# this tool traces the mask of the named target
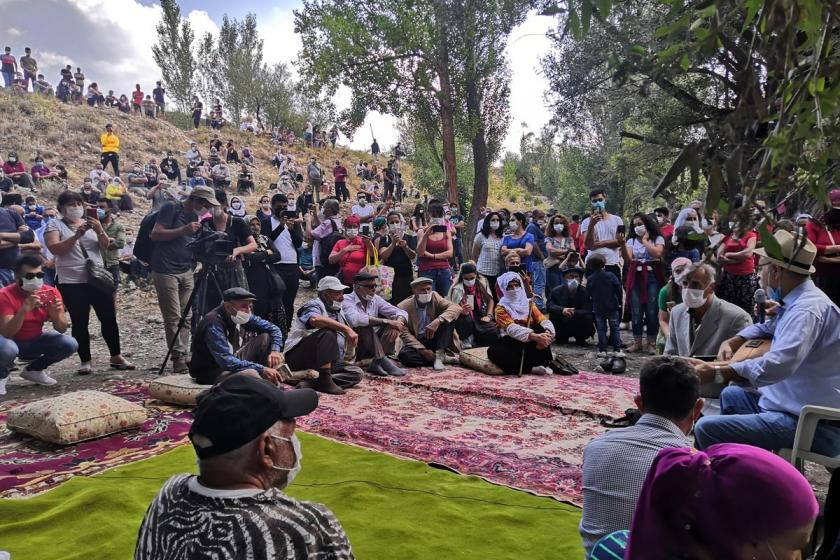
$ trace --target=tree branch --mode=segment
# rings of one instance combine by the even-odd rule
[[[687,145],[648,137],[635,133],[624,131],[619,132],[619,137],[633,139],[646,143],[670,147],[679,149],[683,149]]]

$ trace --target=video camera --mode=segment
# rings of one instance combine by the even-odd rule
[[[212,231],[205,226],[197,234],[195,238],[187,244],[187,247],[191,249],[195,260],[203,264],[211,265],[220,264],[233,254],[235,246],[233,242],[228,240],[225,232]]]

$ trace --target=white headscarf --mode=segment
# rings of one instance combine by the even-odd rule
[[[526,294],[523,284],[523,280],[521,276],[514,272],[507,272],[498,277],[497,281],[497,285],[503,294],[497,305],[503,306],[514,320],[525,320],[529,316],[530,310],[530,302]],[[513,280],[519,281],[520,285],[512,297],[507,291],[507,286]]]
[[[239,196],[234,196],[230,199],[229,212],[232,216],[243,218],[246,214],[245,203]],[[235,209],[231,206],[235,201],[240,203],[239,209]]]
[[[676,219],[674,223],[675,230],[676,229],[686,224],[686,220],[689,213],[693,212],[698,216],[698,221],[693,225],[693,229],[698,233],[702,233],[703,231],[702,227],[700,222],[702,219],[699,212],[693,208],[688,207],[681,210]]]

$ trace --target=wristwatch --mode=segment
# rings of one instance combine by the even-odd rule
[[[714,368],[715,375],[714,376],[714,383],[721,385],[725,383],[725,378],[722,372],[720,365],[715,365]]]

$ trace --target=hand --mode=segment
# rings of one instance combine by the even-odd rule
[[[780,304],[776,300],[768,299],[765,303],[765,316],[772,317],[777,315]],[[757,314],[757,305],[756,308],[756,316]]]
[[[620,244],[624,244],[625,242],[625,233],[617,233],[616,236],[616,242],[617,240]]]
[[[544,349],[549,347],[553,339],[552,335],[549,333],[543,333],[537,336],[540,338],[537,342],[537,349]]]
[[[419,352],[424,359],[424,360],[429,361],[433,361],[435,358],[435,354],[432,350],[426,349],[421,349],[423,350],[419,350]]]
[[[593,212],[590,217],[590,225],[594,225],[598,223],[602,220],[602,214],[597,212]]]
[[[727,361],[731,360],[734,354],[734,350],[731,345],[728,341],[724,341],[720,346],[716,359],[720,361]]]
[[[471,305],[465,304],[461,306],[462,310],[461,314],[464,315],[468,315],[473,311],[473,307]]]
[[[41,306],[41,303],[39,298],[33,294],[27,297],[22,304],[22,308],[24,313],[28,313]]]
[[[385,334],[385,339],[389,342],[395,342],[399,335],[400,331],[400,330],[397,329],[392,327],[387,330]]]
[[[346,346],[352,347],[356,347],[358,343],[358,334],[353,330],[348,328],[345,332],[345,340]]]
[[[59,318],[63,315],[64,309],[63,303],[60,299],[55,299],[49,304],[48,309],[49,316],[52,321],[54,321]]]
[[[189,235],[195,233],[201,229],[201,222],[192,222],[184,225],[181,229],[185,235]]]
[[[572,308],[564,308],[563,312],[561,313],[566,317],[572,317],[574,314],[574,309]]]
[[[715,365],[708,362],[701,362],[694,364],[695,372],[700,380],[701,383],[709,383],[714,381],[715,373]]]
[[[282,377],[279,371],[273,368],[269,367],[263,367],[260,373],[261,377],[274,384],[279,386],[283,381]]]
[[[437,319],[426,325],[425,329],[425,334],[427,339],[432,339],[435,335],[436,332],[440,326],[441,322]]]
[[[488,315],[487,315],[480,318],[480,321],[485,322],[489,322],[491,321],[491,317]]]
[[[75,232],[74,236],[76,240],[80,239],[90,228],[90,225],[86,222],[84,222],[78,226]]]
[[[285,363],[284,355],[278,351],[272,351],[268,356],[268,366],[271,368],[276,368],[281,365]]]

